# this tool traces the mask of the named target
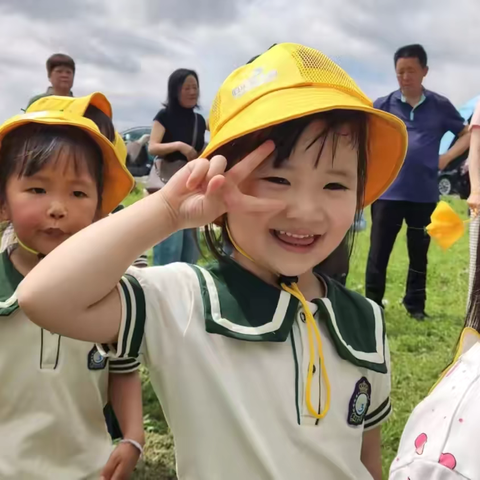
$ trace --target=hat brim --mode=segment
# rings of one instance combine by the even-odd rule
[[[406,154],[408,142],[405,124],[396,116],[376,109],[367,104],[359,98],[335,88],[318,87],[311,85],[284,89],[271,92],[259,98],[247,106],[212,134],[212,138],[203,155],[207,158],[211,157],[220,147],[238,138],[258,130],[312,114],[338,109],[363,111],[369,114],[367,182],[365,190],[364,206],[371,204],[384,193],[396,177],[402,166]]]
[[[7,133],[23,125],[31,123],[36,123],[48,125],[67,125],[79,128],[86,132],[99,147],[102,152],[104,163],[104,184],[102,196],[102,202],[100,210],[104,217],[113,211],[126,197],[132,189],[135,183],[133,178],[130,173],[117,156],[114,145],[104,136],[97,130],[95,124],[89,119],[75,115],[70,115],[63,113],[61,117],[53,117],[52,112],[44,111],[42,112],[34,112],[16,116],[12,118],[3,124],[0,131],[0,142]]]

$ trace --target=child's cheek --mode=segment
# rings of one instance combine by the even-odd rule
[[[18,233],[23,232],[29,233],[28,232],[36,229],[45,219],[45,214],[43,211],[41,199],[34,202],[32,201],[18,201],[11,207],[9,216],[14,228]]]

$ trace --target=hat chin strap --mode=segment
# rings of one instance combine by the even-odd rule
[[[22,248],[28,252],[33,254],[37,256],[39,260],[43,259],[46,255],[39,252],[27,246],[17,237],[17,241],[18,243]]]
[[[278,282],[282,289],[299,300],[306,316],[306,320],[309,348],[309,362],[306,389],[306,402],[308,411],[314,418],[323,419],[327,414],[330,408],[331,390],[328,374],[325,365],[321,336],[316,322],[304,296],[298,286],[298,277],[289,277],[276,273],[278,276]],[[324,409],[319,411],[313,407],[311,396],[311,389],[313,378],[313,373],[315,358],[315,351],[314,338],[316,341],[321,369],[321,378],[326,388],[326,401]],[[249,256],[234,240],[227,222],[225,222],[226,229],[229,239],[236,250],[242,255],[254,263],[259,264]]]

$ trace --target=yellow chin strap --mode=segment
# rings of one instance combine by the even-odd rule
[[[331,399],[331,390],[330,383],[325,364],[321,336],[316,321],[309,308],[306,300],[295,281],[288,285],[284,282],[279,283],[282,289],[298,299],[302,306],[306,316],[306,320],[309,348],[309,362],[306,387],[306,403],[309,413],[314,417],[318,419],[323,419],[329,411]],[[313,372],[315,360],[315,349],[314,340],[316,340],[321,370],[321,381],[324,383],[326,392],[326,401],[324,409],[319,412],[312,404],[311,393],[313,378]],[[244,252],[234,240],[227,223],[225,225],[230,240],[235,249],[241,254],[252,262],[257,263],[245,252]]]
[[[16,241],[17,241],[20,246],[25,250],[35,255],[40,258],[43,258],[44,256],[44,255],[27,246],[17,237]]]

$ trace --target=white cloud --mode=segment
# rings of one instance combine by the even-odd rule
[[[480,4],[477,0],[360,0],[333,2],[329,0],[256,0],[125,0],[14,0],[0,0],[0,42],[4,47],[0,55],[0,120],[19,112],[31,96],[47,88],[45,62],[50,54],[59,51],[71,54],[78,63],[74,93],[79,95],[100,89],[113,101],[116,125],[120,128],[138,124],[149,124],[165,97],[168,75],[177,67],[195,68],[200,76],[203,107],[207,110],[219,85],[232,70],[275,43],[290,41],[302,43],[320,49],[338,61],[371,97],[388,93],[396,87],[392,56],[396,48],[407,43],[422,42],[429,53],[431,70],[425,86],[448,96],[457,105],[480,93],[480,63],[478,59]]]

